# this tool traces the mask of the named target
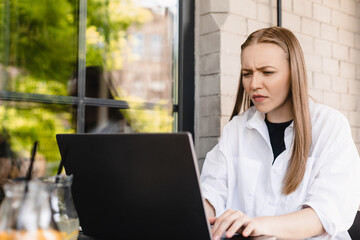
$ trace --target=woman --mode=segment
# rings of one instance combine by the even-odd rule
[[[238,232],[245,236],[271,235],[281,239],[351,239],[347,232],[353,221],[360,202],[360,159],[351,135],[349,123],[343,115],[334,109],[315,103],[308,97],[306,69],[303,54],[297,38],[288,30],[277,26],[259,30],[251,34],[242,46],[241,61],[242,66],[238,91],[235,105],[230,122],[225,126],[218,144],[207,154],[201,176],[201,184],[205,201],[205,206],[210,222],[214,239],[219,239],[224,232],[229,238]]]

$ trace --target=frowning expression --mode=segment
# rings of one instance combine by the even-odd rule
[[[266,113],[269,121],[276,122],[281,122],[291,120],[293,116],[292,115],[291,101],[289,95],[291,82],[290,79],[290,70],[288,56],[281,47],[271,43],[260,43],[247,46],[242,52],[241,59],[242,67],[241,71],[242,77],[242,82],[245,90],[259,112]]]

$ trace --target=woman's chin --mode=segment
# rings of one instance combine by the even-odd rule
[[[256,110],[261,113],[264,114],[268,113],[269,111],[269,109],[265,108],[262,106],[257,106],[255,105]]]

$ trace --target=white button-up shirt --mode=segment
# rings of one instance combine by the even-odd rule
[[[203,196],[212,204],[218,216],[228,209],[240,210],[250,217],[261,216],[270,216],[290,213],[301,209],[305,206],[311,206],[319,217],[327,233],[310,239],[335,239],[342,240],[351,239],[347,231],[352,224],[360,203],[360,159],[351,135],[351,130],[347,119],[336,110],[309,100],[309,104],[312,124],[312,143],[304,177],[296,191],[288,195],[282,194],[283,181],[292,152],[293,132],[293,123],[286,128],[284,135],[286,150],[280,154],[272,166],[273,154],[267,127],[262,114],[252,107],[241,115],[235,117],[225,125],[223,132],[218,144],[207,154],[200,178]]]

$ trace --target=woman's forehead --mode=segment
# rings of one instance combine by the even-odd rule
[[[287,55],[282,48],[275,44],[269,43],[259,43],[250,45],[243,49],[241,56],[241,63],[243,67],[256,65],[256,67],[267,66],[275,66],[279,64],[288,63]]]

